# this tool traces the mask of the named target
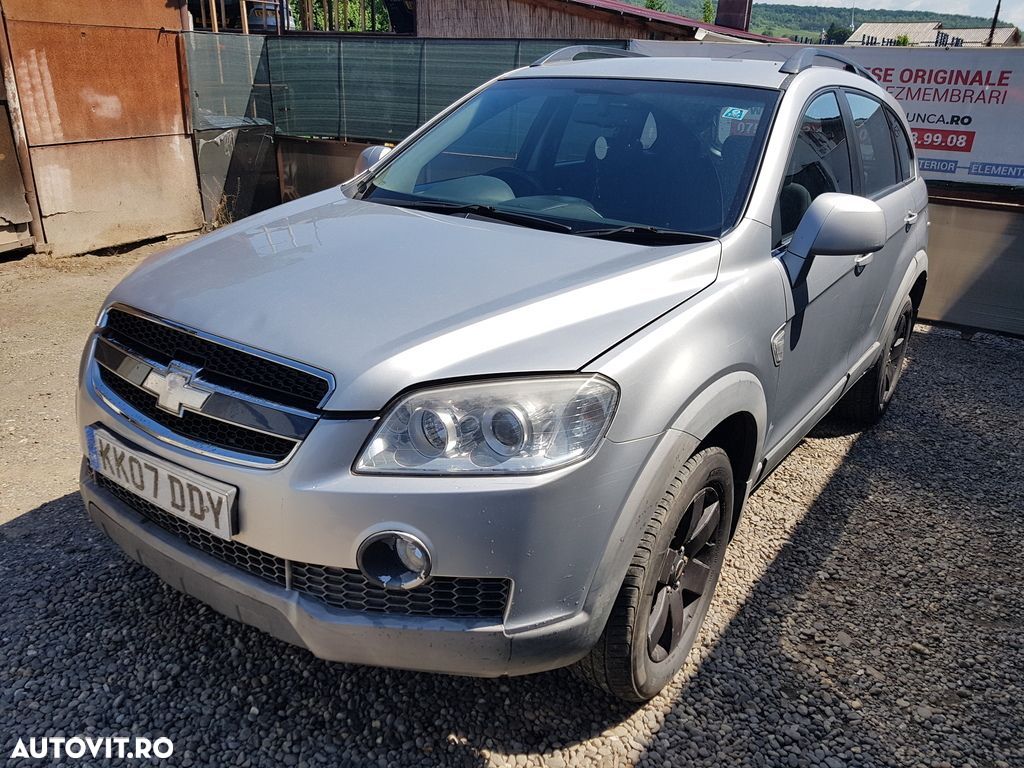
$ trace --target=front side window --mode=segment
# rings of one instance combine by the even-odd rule
[[[717,237],[736,224],[745,204],[761,155],[778,94],[769,90],[734,86],[658,81],[566,78],[525,78],[500,81],[468,101],[388,162],[363,185],[362,199],[388,204],[424,207],[432,202],[489,208],[502,214],[516,213],[529,226],[526,216],[559,222],[564,231],[582,235],[621,228],[642,228]]]
[[[897,164],[891,127],[886,116],[884,107],[879,101],[863,95],[848,92],[847,97],[852,115],[856,139],[862,166],[862,194],[869,197],[877,194],[898,183]]]
[[[792,235],[810,204],[819,195],[828,192],[852,193],[852,179],[850,151],[839,103],[835,94],[830,92],[817,97],[808,107],[803,116],[776,208],[774,227],[776,246]]]

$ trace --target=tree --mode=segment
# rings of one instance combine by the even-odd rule
[[[337,21],[330,26],[337,26],[343,31],[370,31],[385,32],[390,30],[390,21],[384,0],[365,0],[361,3],[357,0],[349,0],[347,18],[343,18],[345,5],[339,0],[311,0],[313,20],[312,30],[327,30],[327,16],[329,11]],[[297,27],[303,29],[305,0],[288,0]],[[365,12],[365,23],[363,16]]]
[[[713,0],[703,0],[702,5],[702,20],[706,23],[714,23],[716,16],[716,9]]]
[[[667,12],[668,8],[665,0],[645,0],[645,9],[662,12]]]
[[[905,47],[910,45],[910,41],[909,36],[905,34],[900,34],[895,40],[895,45],[898,46]]]
[[[829,43],[836,44],[844,44],[852,34],[852,30],[842,25],[832,22],[826,31],[826,39]]]

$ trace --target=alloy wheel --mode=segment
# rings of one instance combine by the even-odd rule
[[[651,660],[656,663],[666,660],[679,645],[696,618],[702,620],[701,602],[713,594],[714,568],[719,548],[725,545],[718,531],[721,520],[721,498],[719,489],[708,484],[696,494],[686,509],[679,526],[663,558],[647,625],[647,649]]]
[[[907,309],[900,315],[893,333],[892,341],[886,351],[881,389],[883,405],[891,399],[901,375],[904,361],[913,325],[913,309]]]

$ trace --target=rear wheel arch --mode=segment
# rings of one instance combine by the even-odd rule
[[[919,313],[926,287],[927,281],[927,272],[921,272],[915,282],[909,293],[910,298],[913,304],[915,315]]]

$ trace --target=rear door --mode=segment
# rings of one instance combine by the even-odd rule
[[[872,353],[872,346],[883,333],[887,313],[896,296],[899,282],[914,255],[916,236],[920,215],[914,187],[917,177],[908,140],[896,116],[879,100],[863,92],[847,89],[844,94],[850,117],[854,167],[856,173],[855,186],[859,194],[876,202],[886,215],[887,244],[858,268],[859,336],[854,346],[858,353],[851,365],[862,355]]]

